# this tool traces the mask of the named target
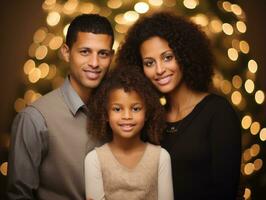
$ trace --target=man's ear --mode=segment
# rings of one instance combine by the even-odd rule
[[[70,58],[69,60],[70,54],[70,48],[65,44],[64,43],[60,50],[64,60],[67,62],[69,62]]]

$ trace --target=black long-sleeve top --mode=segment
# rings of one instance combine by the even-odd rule
[[[172,165],[174,191],[175,199],[196,200],[202,199],[207,200],[209,199],[214,200],[235,200],[239,182],[241,155],[241,133],[240,122],[236,113],[228,101],[224,98],[214,94],[210,94],[204,98],[201,102],[196,105],[192,112],[183,119],[177,122],[169,123],[164,135],[162,145],[170,153]]]

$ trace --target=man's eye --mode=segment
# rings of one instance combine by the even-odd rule
[[[110,57],[110,53],[108,52],[99,52],[99,56],[102,58],[105,58]]]
[[[80,53],[82,55],[88,55],[88,50],[81,50]]]

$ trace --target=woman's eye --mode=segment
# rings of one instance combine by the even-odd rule
[[[155,62],[153,61],[145,61],[143,62],[144,66],[149,67],[153,66]]]
[[[175,57],[172,55],[167,55],[166,56],[165,55],[163,59],[165,60],[163,61],[170,61]]]

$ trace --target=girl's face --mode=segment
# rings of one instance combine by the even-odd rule
[[[143,42],[140,47],[140,51],[142,59],[143,65],[144,73],[149,80],[153,83],[160,92],[164,93],[168,93],[174,90],[181,83],[182,77],[182,73],[179,66],[176,61],[175,56],[172,50],[169,46],[167,41],[157,36],[155,36]]]
[[[128,139],[136,138],[136,137],[140,139],[140,134],[145,122],[145,114],[146,110],[145,105],[138,93],[134,91],[126,92],[122,89],[115,89],[110,92],[108,104],[107,108],[109,124],[112,130],[113,134],[113,139],[119,138]]]

